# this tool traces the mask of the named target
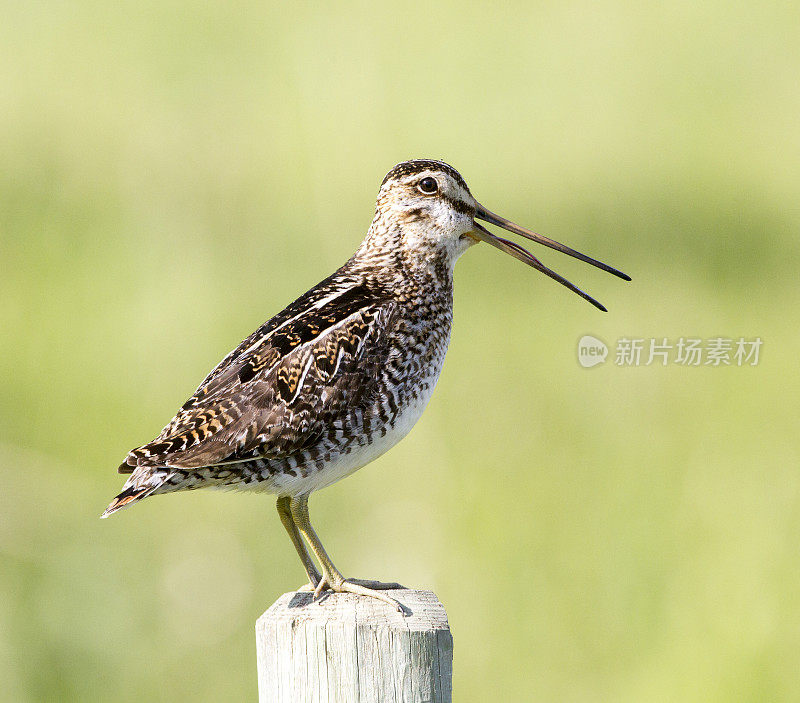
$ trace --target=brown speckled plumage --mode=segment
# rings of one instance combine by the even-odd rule
[[[374,221],[361,247],[340,269],[284,309],[248,337],[213,370],[155,440],[131,451],[118,471],[133,474],[107,514],[146,495],[208,486],[263,490],[280,494],[305,493],[304,479],[316,477],[306,485],[328,484],[319,474],[329,465],[386,435],[402,409],[432,392],[447,348],[452,317],[452,269],[444,251],[408,252],[402,242],[402,228],[381,205],[390,191],[391,180],[438,167],[436,162],[420,161],[401,164],[384,179]],[[417,221],[424,217],[413,211],[407,219]]]
[[[278,509],[314,586],[376,595],[345,581],[330,561],[308,523],[307,496],[364,466],[405,436],[423,412],[440,374],[450,336],[453,298],[453,266],[471,245],[483,240],[554,278],[602,309],[600,304],[547,268],[521,246],[490,234],[475,219],[482,219],[576,257],[627,279],[625,275],[559,244],[521,228],[486,210],[473,198],[462,177],[450,166],[440,161],[420,160],[399,163],[382,181],[372,225],[357,251],[342,267],[261,326],[219,363],[154,440],[129,452],[119,471],[130,475],[121,492],[106,509],[104,517],[151,494],[206,487],[258,490],[279,495]],[[301,543],[301,532],[324,569],[321,577]]]

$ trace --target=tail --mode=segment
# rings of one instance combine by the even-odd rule
[[[161,471],[154,472],[150,469],[135,472],[125,484],[122,491],[111,502],[100,517],[104,518],[148,496],[158,489],[170,476],[169,472]]]

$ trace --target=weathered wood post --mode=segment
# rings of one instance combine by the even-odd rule
[[[405,589],[388,591],[411,612],[404,616],[381,601],[350,594],[326,594],[316,603],[306,591],[285,593],[257,620],[256,628],[259,701],[265,703],[377,703],[413,702],[448,703],[452,700],[452,664],[453,642],[444,608],[433,592]]]

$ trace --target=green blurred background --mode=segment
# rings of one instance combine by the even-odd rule
[[[0,698],[9,701],[232,701],[256,699],[254,622],[277,596],[304,581],[301,568],[268,496],[197,492],[155,498],[102,523],[97,516],[123,484],[115,469],[128,449],[153,437],[213,365],[241,338],[348,258],[369,226],[379,181],[394,163],[412,157],[442,157],[461,171],[478,199],[494,210],[629,272],[631,285],[550,251],[536,253],[610,307],[605,316],[561,287],[488,247],[473,248],[457,266],[456,316],[450,354],[434,400],[410,438],[365,470],[312,498],[316,525],[344,573],[433,588],[447,606],[455,641],[455,696],[458,701],[785,701],[800,699],[800,517],[797,257],[800,252],[800,17],[795,3],[630,3],[608,0],[597,3],[337,3],[45,2],[3,3],[0,30],[0,236]],[[615,366],[613,346],[623,337],[762,337],[761,361],[757,367]],[[576,340],[593,333],[613,347],[607,364],[588,370],[577,365]]]

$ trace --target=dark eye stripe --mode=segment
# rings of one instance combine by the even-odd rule
[[[471,207],[459,200],[450,197],[441,193],[439,197],[446,201],[450,205],[457,211],[463,214],[468,214],[473,215],[474,211]]]

